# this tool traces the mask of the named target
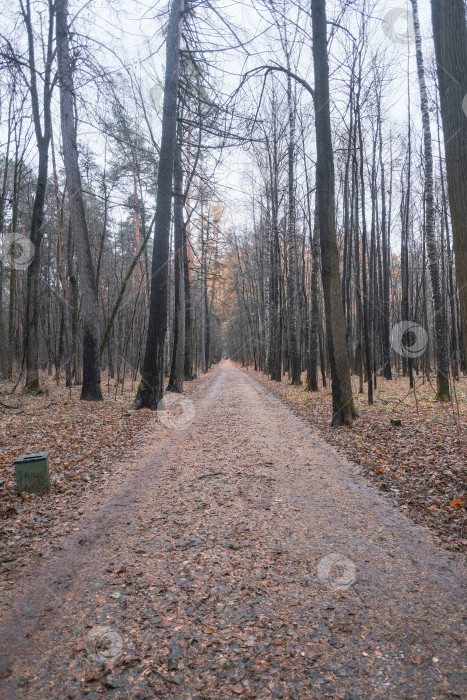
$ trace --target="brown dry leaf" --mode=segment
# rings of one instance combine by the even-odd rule
[[[81,638],[76,641],[76,642],[73,647],[73,651],[75,652],[79,652],[84,651],[86,647],[85,644],[85,638]]]
[[[239,695],[244,693],[245,692],[245,688],[239,683],[231,687],[231,691],[234,693]]]

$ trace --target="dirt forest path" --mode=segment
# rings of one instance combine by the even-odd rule
[[[104,493],[91,498],[77,532],[63,540],[63,549],[25,571],[1,600],[0,697],[9,699],[88,698],[256,698],[429,699],[466,697],[467,667],[461,650],[465,634],[465,558],[444,552],[428,533],[414,525],[366,484],[356,467],[346,463],[302,424],[287,407],[244,372],[229,363],[222,363],[201,383],[192,398],[196,409],[193,422],[178,430],[161,429],[142,460],[130,465]]]

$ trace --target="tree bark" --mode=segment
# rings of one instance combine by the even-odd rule
[[[203,239],[203,224],[201,228],[201,237],[202,235],[201,246],[202,250],[201,261],[202,303],[203,309],[203,371],[207,373],[210,365],[210,347],[211,339],[210,316],[210,312],[208,298],[207,275],[207,247],[209,239],[210,217],[208,210],[208,217],[206,235],[206,240]]]
[[[271,150],[267,137],[266,141],[268,149],[270,204],[271,212],[269,244],[270,269],[269,278],[269,316],[270,332],[269,337],[268,370],[271,380],[281,382],[281,339],[280,316],[280,246],[278,216],[279,202],[278,169],[277,122],[276,115],[273,109],[273,132],[272,137],[273,141]]]
[[[350,377],[342,302],[335,220],[334,164],[331,133],[329,98],[329,70],[327,52],[327,34],[325,0],[312,0],[313,44],[314,73],[315,77],[315,114],[317,153],[317,173],[316,177],[321,248],[322,276],[326,317],[328,348],[331,372],[333,411],[332,426],[349,425],[357,414],[354,405]]]
[[[417,68],[421,105],[424,142],[425,181],[424,186],[425,212],[425,233],[433,300],[435,335],[435,346],[437,369],[437,392],[436,397],[439,401],[446,402],[450,400],[448,340],[449,336],[446,316],[444,298],[440,277],[438,261],[439,256],[435,236],[435,216],[433,162],[432,143],[428,97],[426,86],[418,8],[418,0],[411,0],[414,25]]]
[[[436,56],[444,137],[449,200],[451,213],[457,282],[459,291],[462,331],[464,346],[464,357],[467,358],[467,113],[466,99],[467,91],[467,34],[464,0],[431,0],[433,32]]]
[[[309,359],[307,371],[307,391],[315,392],[319,390],[318,381],[318,354],[319,336],[320,316],[319,295],[320,251],[320,240],[318,216],[318,208],[316,207],[312,241],[311,240],[312,254],[311,293],[311,318],[309,340]]]
[[[185,271],[184,266],[186,239],[185,233],[183,183],[183,173],[181,153],[181,129],[179,125],[179,142],[176,148],[174,167],[174,257],[175,296],[174,303],[175,308],[174,315],[174,336],[172,362],[169,383],[166,390],[179,393],[183,393],[185,350]]]
[[[392,374],[390,356],[390,229],[387,221],[386,198],[386,190],[385,169],[383,155],[382,120],[381,119],[381,93],[379,92],[377,96],[377,106],[379,158],[381,183],[381,232],[382,254],[382,316],[381,320],[382,332],[382,352],[383,376],[388,380],[392,380]]]
[[[10,149],[12,130],[11,118],[12,116],[13,94],[9,102],[7,128],[7,135],[6,150],[4,162],[4,167],[2,179],[2,190],[0,196],[0,236],[2,239],[4,234],[5,214],[5,206],[8,180],[8,176],[10,156]],[[5,331],[5,327],[3,311],[3,275],[4,265],[0,258],[0,375],[3,379],[8,377],[8,337]]]
[[[185,237],[183,250],[184,256],[184,274],[185,282],[184,286],[185,294],[185,335],[184,366],[184,379],[191,382],[194,378],[193,371],[193,351],[192,328],[192,314],[191,291],[190,264],[189,247],[190,245],[188,223],[184,228],[183,232]]]
[[[60,106],[63,152],[66,176],[72,235],[76,253],[82,300],[83,334],[83,381],[81,395],[81,400],[97,401],[102,399],[100,380],[99,331],[98,299],[96,281],[83,199],[78,155],[76,125],[74,111],[74,93],[72,60],[70,53],[67,21],[68,15],[68,0],[57,0],[57,55],[60,92]]]
[[[167,326],[168,294],[168,266],[174,160],[177,134],[177,102],[179,75],[182,14],[184,10],[184,0],[173,0],[169,20],[166,51],[166,70],[158,182],[155,229],[151,278],[151,286],[148,331],[140,382],[134,404],[136,410],[144,407],[156,410],[163,396],[164,372],[164,351]]]
[[[289,72],[287,78],[287,95],[289,132],[288,155],[288,212],[287,235],[288,259],[287,296],[288,340],[289,340],[290,378],[292,385],[301,385],[301,369],[298,343],[297,320],[297,309],[299,304],[298,295],[297,272],[296,227],[295,180],[295,106],[293,102],[292,80]],[[286,54],[288,72],[290,71],[290,57],[287,49]]]
[[[364,149],[361,120],[360,105],[358,101],[357,124],[360,157],[359,170],[361,194],[362,245],[362,263],[361,267],[362,277],[363,305],[363,323],[364,357],[367,383],[368,387],[368,404],[373,405],[373,386],[372,363],[372,355],[373,351],[371,339],[370,320],[370,299],[368,292],[368,254],[366,208],[365,186],[364,171]],[[360,83],[361,75],[359,71],[359,85]],[[373,296],[371,302],[374,303]]]
[[[48,155],[49,142],[43,140],[38,144],[39,156],[39,164],[31,223],[30,239],[34,246],[34,255],[27,269],[26,296],[25,322],[24,333],[26,374],[25,391],[30,392],[36,392],[39,388],[38,357],[38,329],[40,285],[40,258],[46,189],[47,185]]]
[[[25,390],[32,393],[39,389],[38,357],[38,334],[40,283],[40,258],[48,169],[48,157],[51,134],[51,104],[53,85],[51,78],[53,55],[53,42],[55,6],[49,1],[48,33],[45,51],[45,62],[43,96],[43,103],[40,104],[37,80],[37,69],[35,55],[34,37],[30,1],[26,0],[25,4],[20,4],[28,40],[28,64],[30,75],[29,91],[30,92],[34,127],[38,152],[38,170],[31,222],[30,239],[34,247],[34,255],[27,269],[25,322],[24,331],[26,374]],[[41,121],[41,112],[43,121],[43,127]]]

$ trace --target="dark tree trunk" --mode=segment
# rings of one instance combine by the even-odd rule
[[[6,149],[2,182],[2,190],[0,196],[0,237],[3,238],[4,232],[6,195],[7,191],[9,163],[10,155],[11,133],[12,133],[11,124],[12,109],[13,97],[10,98],[8,113],[8,127]],[[0,377],[4,378],[8,378],[8,335],[5,331],[5,327],[3,311],[3,273],[4,267],[3,262],[0,258]]]
[[[379,149],[379,158],[381,177],[381,233],[382,255],[382,316],[381,320],[382,330],[382,353],[383,375],[387,380],[392,380],[392,376],[390,352],[390,229],[387,223],[386,194],[385,170],[383,156],[382,122],[381,121],[381,95],[378,94],[377,102]]]
[[[297,262],[296,208],[295,197],[295,106],[293,101],[292,80],[288,73],[287,81],[288,118],[289,124],[288,161],[288,213],[287,236],[288,273],[287,280],[287,307],[289,354],[290,367],[289,374],[292,386],[301,384],[301,372],[298,335],[297,328],[297,309],[299,305],[298,295]],[[287,68],[290,72],[290,62],[289,55],[287,52]]]
[[[102,399],[100,380],[99,331],[98,296],[83,199],[79,163],[74,105],[73,67],[69,49],[68,20],[68,0],[57,0],[57,55],[59,79],[62,140],[70,214],[72,235],[77,258],[80,286],[82,299],[83,337],[83,381],[81,395],[81,400],[97,401]]]
[[[12,378],[15,354],[16,326],[16,315],[17,279],[16,270],[12,266],[10,269],[9,302],[8,325],[8,361],[7,372],[8,378]],[[12,231],[16,231],[18,216],[19,194],[19,163],[18,156],[18,145],[17,143],[13,180],[12,225]]]
[[[184,267],[186,240],[185,232],[183,184],[183,172],[181,154],[181,130],[179,126],[179,142],[176,148],[174,167],[174,264],[175,289],[174,310],[174,336],[172,362],[169,383],[166,390],[179,393],[183,393],[185,350],[185,271]]]
[[[307,391],[318,391],[318,354],[320,315],[319,296],[320,250],[320,239],[318,219],[318,209],[316,206],[312,245],[312,264],[311,287],[311,313],[309,359],[307,371]]]
[[[407,183],[406,192],[402,181],[401,194],[401,280],[402,288],[401,311],[401,319],[403,323],[412,320],[411,315],[409,293],[409,235],[410,213],[411,183],[412,165],[412,144],[411,111],[410,84],[408,75],[407,85],[408,89],[408,138],[407,161],[407,173],[405,177]],[[402,359],[403,375],[409,374],[410,388],[414,388],[413,367],[412,357],[404,353]]]
[[[32,215],[30,239],[34,247],[34,255],[27,269],[26,300],[24,337],[26,372],[26,381],[25,388],[27,392],[36,392],[39,388],[38,359],[38,330],[40,286],[40,257],[45,200],[47,184],[49,137],[47,141],[42,140],[39,146],[39,162],[35,196]]]
[[[329,99],[329,70],[327,52],[327,36],[325,0],[312,0],[313,40],[313,51],[315,82],[315,112],[317,155],[317,172],[316,176],[321,247],[322,277],[326,316],[328,347],[331,372],[333,409],[332,426],[338,426],[352,423],[352,419],[357,416],[353,400],[347,351],[344,317],[342,303],[335,221],[334,166],[331,132]]]
[[[144,407],[156,410],[163,396],[164,382],[164,354],[167,325],[168,295],[168,266],[174,160],[177,136],[177,102],[179,75],[182,15],[184,8],[184,0],[173,0],[171,9],[167,36],[166,55],[166,70],[158,182],[154,243],[151,276],[151,286],[148,331],[140,382],[134,404],[134,408],[139,409]]]
[[[433,300],[435,335],[435,346],[437,370],[437,400],[447,403],[450,399],[449,374],[448,331],[443,290],[441,283],[439,265],[439,256],[435,236],[434,176],[433,171],[433,157],[428,96],[426,86],[418,8],[417,0],[411,0],[413,14],[415,34],[417,68],[421,102],[421,106],[424,140],[424,154],[425,176],[424,190],[425,208],[425,233]]]
[[[193,348],[192,325],[191,281],[190,278],[190,259],[188,253],[190,244],[187,225],[183,228],[184,240],[183,252],[184,254],[184,276],[185,282],[184,286],[185,294],[185,338],[184,361],[184,379],[187,381],[192,381],[194,377],[193,372]]]
[[[368,292],[368,252],[366,212],[365,182],[364,177],[364,151],[360,109],[357,114],[359,147],[360,153],[360,162],[359,167],[361,194],[362,239],[362,280],[363,302],[363,323],[364,357],[367,383],[368,387],[368,404],[373,405],[373,386],[372,363],[372,349],[370,323],[370,300]],[[373,303],[373,296],[371,300]]]
[[[30,239],[34,247],[34,255],[27,269],[25,322],[24,327],[24,338],[26,373],[25,391],[34,392],[39,388],[38,359],[38,334],[40,287],[40,258],[48,169],[48,155],[51,136],[51,104],[53,85],[51,76],[54,53],[53,46],[55,6],[49,2],[48,35],[45,50],[45,62],[43,96],[43,103],[40,105],[34,42],[34,29],[32,23],[30,2],[21,7],[28,40],[28,64],[30,75],[29,88],[30,92],[34,127],[38,152],[38,170],[31,222]],[[42,112],[43,128],[41,121]]]
[[[278,181],[278,166],[277,129],[276,116],[274,112],[273,116],[272,153],[268,142],[270,203],[271,213],[269,249],[270,255],[269,296],[269,314],[270,324],[269,347],[269,358],[268,369],[271,380],[281,382],[281,335],[280,312],[280,249],[278,215],[279,202]]]
[[[204,372],[208,372],[210,365],[211,323],[208,295],[207,278],[207,241],[204,244],[204,253],[202,257],[202,265],[203,269],[202,276],[202,283],[203,287],[202,291],[203,297],[202,301],[204,314],[204,343],[203,341],[204,354],[203,358]],[[208,227],[207,235],[209,235],[209,222]],[[252,342],[254,342],[253,335],[252,333]]]
[[[185,195],[185,202],[187,223],[183,230],[184,238],[184,245],[183,249],[184,255],[184,274],[185,282],[184,286],[185,292],[185,335],[184,366],[184,379],[191,382],[194,378],[193,363],[193,329],[192,306],[191,273],[191,180],[192,175],[190,171],[191,165],[191,139],[192,131],[190,126],[188,132],[187,159],[187,176],[189,180]]]
[[[270,249],[269,302],[269,320],[270,324],[268,370],[271,380],[281,382],[280,329],[280,296],[279,281],[280,251],[278,241],[278,233],[277,218],[275,212],[275,204],[272,202],[272,212],[269,243]],[[272,193],[272,198],[274,197],[274,193]]]
[[[8,352],[7,341],[8,337],[5,328],[3,312],[3,271],[4,267],[2,262],[0,259],[0,378],[6,379],[8,375]],[[1,234],[1,227],[0,232]]]
[[[68,314],[69,312],[71,339],[70,347],[71,353],[71,375],[74,379],[76,385],[82,384],[79,356],[79,344],[78,340],[79,330],[79,300],[78,281],[76,276],[73,258],[73,243],[71,231],[71,220],[68,229],[67,270],[70,292]]]
[[[467,358],[467,116],[464,111],[466,107],[467,83],[467,36],[465,6],[464,0],[431,0],[433,32],[436,55],[445,148],[447,176],[453,235],[457,284],[458,284],[465,358]]]

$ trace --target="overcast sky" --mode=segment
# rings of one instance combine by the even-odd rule
[[[115,77],[129,70],[141,82],[155,133],[160,133],[160,115],[151,103],[150,94],[152,87],[163,84],[165,52],[163,27],[167,17],[167,3],[140,0],[70,0],[70,10],[74,31],[88,35],[87,46]],[[271,17],[253,0],[212,0],[220,18],[214,18],[215,29],[206,27],[204,37],[216,85],[226,96],[238,86],[242,72],[262,63],[283,62],[277,31],[271,27]],[[368,24],[369,52],[384,51],[390,57],[392,81],[386,95],[385,115],[401,128],[407,119],[407,66],[410,72],[413,113],[418,121],[418,93],[412,36],[407,40],[407,15],[410,11],[410,0],[392,0],[379,2]],[[249,219],[242,215],[242,203],[251,192],[252,160],[244,148],[230,149],[217,173],[219,196],[227,205],[230,218],[242,223]],[[332,112],[334,121],[339,119],[347,100],[344,72],[337,67],[343,56],[341,43],[345,38],[344,30],[338,30],[330,45],[330,56],[332,76]],[[299,33],[293,59],[296,72],[312,84],[311,38]],[[79,125],[79,138],[102,159],[102,140],[93,122],[92,108]],[[433,56],[429,0],[418,0],[424,43],[425,60],[428,66]],[[237,105],[252,110],[255,96],[261,87],[261,78],[249,83]],[[103,108],[104,98],[94,92],[90,84],[76,86],[84,100],[90,105],[97,99],[99,109]],[[328,20],[336,19],[341,3],[336,0],[327,0]],[[311,97],[300,88],[301,103],[312,114]],[[294,0],[286,3],[288,16],[294,21],[298,18]],[[243,49],[225,50],[236,43],[236,35],[246,44]],[[13,2],[4,18],[10,23],[17,9]],[[351,30],[355,28],[350,10],[344,21]],[[235,34],[227,30],[222,21],[235,27]],[[55,111],[58,116],[58,92],[55,96]],[[299,20],[300,27],[307,26],[303,15]],[[289,37],[293,41],[293,28]],[[30,156],[34,159],[34,146]]]

